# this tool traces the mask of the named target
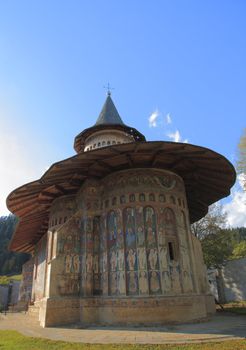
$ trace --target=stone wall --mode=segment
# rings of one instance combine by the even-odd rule
[[[64,196],[55,200],[51,212],[51,223],[58,223],[49,228],[47,235],[39,243],[36,248],[33,298],[41,307],[40,320],[43,325],[81,321],[87,323],[90,318],[94,318],[96,322],[110,322],[110,320],[102,316],[104,312],[108,315],[115,315],[114,320],[118,319],[118,323],[125,322],[132,318],[132,322],[144,322],[147,314],[155,309],[160,311],[157,321],[170,317],[170,322],[175,320],[175,310],[170,314],[170,304],[175,308],[175,299],[177,297],[176,318],[188,320],[205,317],[212,308],[212,300],[208,295],[208,289],[199,241],[191,235],[188,210],[183,182],[180,177],[168,171],[153,169],[136,169],[114,173],[101,180],[91,179],[85,182],[76,196],[68,198]],[[63,216],[68,204],[71,214],[65,222],[54,221],[54,217],[58,218]],[[202,303],[199,312],[198,303]],[[127,310],[123,311],[125,302]]]

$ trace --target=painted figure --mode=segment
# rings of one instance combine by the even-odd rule
[[[164,231],[162,226],[160,224],[159,228],[158,237],[158,242],[159,246],[164,246],[165,244],[165,236]]]
[[[69,273],[73,271],[71,271],[72,269],[72,256],[69,254],[68,253],[65,257],[65,273]]]
[[[110,267],[111,271],[116,271],[117,261],[117,256],[115,251],[113,250],[111,251],[110,262]]]
[[[127,263],[128,270],[133,270],[135,269],[136,257],[136,252],[132,249],[130,249],[127,255],[127,261],[128,265]]]
[[[143,227],[139,226],[137,229],[137,245],[140,246],[144,246],[145,242],[144,232]]]
[[[151,273],[150,271],[150,291],[155,294],[156,293],[160,292],[160,288],[159,275],[156,271],[152,271]]]
[[[117,292],[117,273],[111,273],[110,276],[110,290],[112,295],[116,294]]]
[[[86,262],[86,270],[87,272],[91,272],[92,271],[93,263],[93,258],[92,254],[88,253],[87,255]]]
[[[152,270],[156,270],[157,268],[157,250],[155,248],[151,248],[149,251],[148,257],[149,269]]]
[[[120,250],[118,250],[117,254],[117,258],[118,270],[124,270],[124,250],[122,249]]]
[[[139,290],[140,294],[148,294],[148,285],[147,272],[143,271],[140,271],[139,278]]]
[[[129,272],[128,275],[128,290],[129,294],[136,294],[138,289],[137,284],[137,276],[135,272]]]
[[[146,270],[147,266],[146,261],[146,253],[145,248],[138,248],[138,258],[139,270]]]
[[[159,251],[159,258],[160,266],[161,270],[166,271],[168,270],[167,252],[167,247],[165,246],[163,247],[161,247]]]
[[[125,294],[125,273],[123,271],[119,271],[121,272],[118,272],[118,288],[119,294]]]
[[[171,289],[171,280],[169,271],[166,271],[162,272],[162,289],[163,293],[168,293]]]
[[[75,273],[79,273],[80,269],[80,259],[79,254],[78,256],[77,254],[73,256],[73,265],[74,271]]]

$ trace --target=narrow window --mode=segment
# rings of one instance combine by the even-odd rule
[[[170,261],[176,260],[174,258],[174,250],[173,243],[172,242],[168,242],[168,249]]]

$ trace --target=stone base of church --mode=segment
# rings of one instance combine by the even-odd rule
[[[151,297],[113,298],[109,297],[91,298],[50,298],[42,301],[40,308],[39,319],[42,327],[70,324],[95,325],[151,325],[189,322],[206,319],[215,312],[214,298],[210,295],[190,295],[188,296]]]

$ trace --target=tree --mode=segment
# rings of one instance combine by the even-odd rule
[[[204,261],[208,269],[209,268],[221,268],[225,262],[229,259],[232,254],[233,250],[233,246],[229,230],[224,230],[220,229],[220,231],[214,233],[214,232],[210,233],[202,239],[201,238],[201,243],[204,257]]]
[[[232,254],[231,258],[233,259],[237,259],[241,258],[246,257],[246,241],[241,241],[240,243],[236,244],[232,252]]]
[[[238,147],[239,154],[238,157],[237,167],[238,173],[242,175],[242,179],[245,191],[246,189],[246,127],[240,139],[240,141]]]
[[[220,232],[220,230],[226,226],[226,217],[227,217],[226,213],[223,213],[222,207],[220,204],[216,203],[209,207],[209,209],[208,213],[205,217],[191,225],[191,230],[194,235],[200,240],[204,239],[204,238],[210,234],[215,234],[219,232]]]

